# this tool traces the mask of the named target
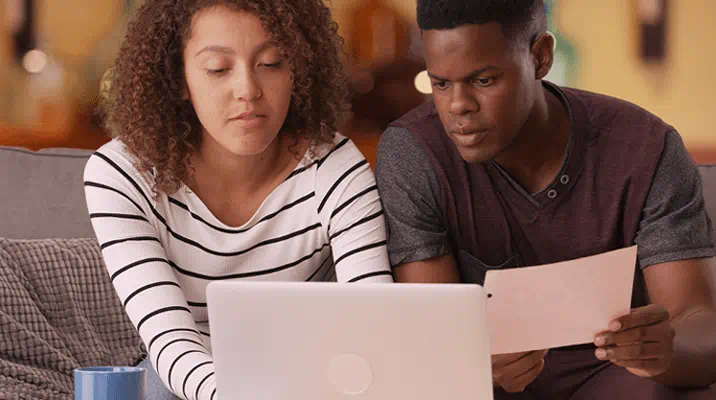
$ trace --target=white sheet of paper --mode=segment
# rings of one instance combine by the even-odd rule
[[[487,295],[487,315],[492,354],[513,353],[591,343],[597,333],[607,330],[610,322],[615,318],[628,313],[630,309],[637,251],[637,245],[627,248],[574,260],[539,266],[501,270],[491,270],[487,272],[484,285]]]

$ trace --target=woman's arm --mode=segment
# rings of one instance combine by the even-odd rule
[[[369,164],[351,141],[330,155],[320,167],[317,176],[317,197],[320,201],[318,210],[322,222],[326,224],[334,260],[337,282],[393,282],[387,251],[385,220],[374,176]]]
[[[147,347],[151,361],[165,384],[178,396],[188,400],[212,400],[215,391],[214,368],[211,355],[205,346],[190,312],[183,292],[178,283],[159,239],[158,232],[151,222],[154,218],[151,200],[129,162],[110,149],[103,148],[88,160],[84,175],[86,200],[92,224],[101,247],[105,263],[116,291],[129,317]]]

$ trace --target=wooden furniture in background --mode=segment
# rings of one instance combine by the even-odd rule
[[[389,6],[382,0],[364,0],[355,7],[351,14],[354,18],[348,23],[351,28],[350,36],[351,52],[354,59],[362,68],[371,68],[392,63],[397,59],[405,58],[409,53],[411,44],[409,31],[410,27],[409,22],[402,18],[398,12]]]
[[[697,164],[712,164],[716,165],[716,148],[710,147],[712,148],[702,147],[697,148],[691,147],[693,148],[689,148],[689,151],[692,156]]]
[[[30,128],[4,125],[0,125],[0,146],[9,146],[22,147],[34,150],[57,147],[89,149],[97,149],[110,140],[102,131],[82,128],[70,129],[64,131],[46,130],[39,128]]]
[[[374,81],[371,90],[364,92],[354,92],[352,100],[353,124],[358,132],[369,130],[385,130],[390,123],[426,101],[426,96],[419,92],[415,86],[415,76],[426,68],[424,62],[413,59],[405,59],[398,62],[369,70]]]
[[[357,138],[367,130],[384,130],[388,124],[423,102],[426,98],[416,89],[414,81],[417,74],[425,69],[420,42],[419,31],[413,22],[404,17],[385,0],[361,0],[354,6],[346,25],[350,56],[344,61],[349,78],[349,86],[353,94],[352,103],[353,117],[351,123]],[[364,139],[357,139],[363,142],[370,140],[370,136]]]

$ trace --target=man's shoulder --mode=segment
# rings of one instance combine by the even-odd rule
[[[666,133],[676,130],[658,116],[638,105],[627,100],[606,94],[593,92],[579,89],[562,87],[561,89],[570,103],[575,117],[582,116],[593,139],[617,139],[621,141],[663,141]]]
[[[391,127],[404,128],[412,131],[415,127],[424,128],[426,127],[425,123],[437,119],[439,122],[439,116],[433,101],[428,101],[423,103],[397,119],[390,124]]]
[[[427,101],[391,123],[381,138],[379,149],[392,148],[400,153],[404,147],[421,148],[433,162],[441,163],[451,161],[460,156],[457,150],[445,133],[440,117],[433,101]]]

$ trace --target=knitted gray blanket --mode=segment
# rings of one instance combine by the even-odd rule
[[[144,345],[126,314],[115,292],[103,263],[98,244],[95,239],[41,240],[14,240],[0,238],[0,399],[26,399],[69,400],[73,398],[73,368],[85,366],[120,365],[136,365],[144,356]]]

